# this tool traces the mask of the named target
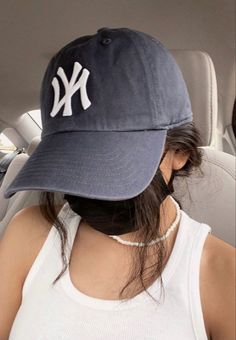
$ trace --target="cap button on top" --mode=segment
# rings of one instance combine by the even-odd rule
[[[101,43],[104,45],[109,45],[112,41],[112,39],[108,37],[104,37],[103,39],[102,37]]]

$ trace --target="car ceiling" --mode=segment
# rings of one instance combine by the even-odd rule
[[[17,117],[26,111],[39,108],[39,92],[43,75],[50,58],[65,44],[81,35],[94,34],[100,27],[128,27],[144,31],[157,37],[170,49],[196,49],[206,51],[211,57],[216,68],[219,96],[219,110],[223,126],[231,123],[231,119],[235,88],[235,78],[234,74],[235,60],[234,0],[221,1],[193,0],[166,1],[152,0],[89,0],[67,1],[57,0],[5,1],[1,0],[0,23],[1,48],[0,59],[0,120],[14,126]]]

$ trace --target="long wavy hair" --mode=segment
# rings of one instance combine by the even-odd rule
[[[158,237],[162,237],[162,232],[159,226],[160,218],[161,197],[163,197],[162,188],[159,178],[156,174],[149,186],[139,195],[131,199],[119,201],[110,201],[90,199],[82,197],[74,196],[79,202],[81,220],[83,220],[92,227],[101,226],[108,229],[114,224],[134,226],[134,230],[139,228],[138,235],[145,244]],[[146,289],[159,277],[161,285],[161,293],[164,288],[161,274],[164,268],[164,260],[167,254],[167,250],[163,241],[152,246],[155,256],[155,262],[151,267],[145,268],[147,256],[147,246],[141,247],[132,247],[132,265],[129,272],[130,275],[128,281],[119,293],[119,299],[123,301],[128,300],[125,293],[133,282],[137,282],[129,293],[132,297],[145,290],[148,295],[156,302],[159,303]],[[199,170],[203,174],[200,166],[202,161],[202,149],[200,147],[202,143],[199,131],[193,122],[191,122],[168,130],[166,140],[164,153],[170,150],[189,154],[188,160],[182,168],[178,170],[173,170],[170,182],[168,183],[168,187],[173,189],[172,183],[175,177],[179,176],[186,177],[190,176],[193,170]],[[58,217],[56,208],[55,193],[49,192],[42,192],[40,196],[40,209],[42,214],[48,222],[55,226],[60,236],[61,244],[61,254],[63,266],[61,271],[52,283],[55,284],[66,270],[70,262],[67,259],[65,253],[65,247],[68,240],[66,227]],[[182,209],[181,203],[175,196],[174,191],[172,195]]]

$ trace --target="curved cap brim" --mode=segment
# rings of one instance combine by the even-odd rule
[[[10,198],[16,191],[33,190],[37,190],[53,192],[60,192],[83,197],[112,201],[129,199],[138,195],[149,185],[155,174],[158,168],[163,151],[166,138],[167,130],[148,130],[146,131],[84,131],[59,133],[43,138],[34,152],[5,192],[5,198]]]

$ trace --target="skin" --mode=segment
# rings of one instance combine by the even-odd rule
[[[21,292],[26,277],[33,263],[45,241],[51,227],[41,214],[38,205],[20,210],[13,218],[7,227],[0,243],[0,340],[7,340],[16,314],[21,303]],[[71,279],[75,287],[85,294],[102,299],[117,299],[119,291],[126,281],[131,260],[129,247],[122,245],[86,224],[82,221],[77,232],[71,254],[70,273]],[[205,242],[202,254],[200,269],[200,291],[204,320],[208,339],[219,340],[235,340],[235,332],[235,248],[221,240],[209,234]],[[187,154],[176,153],[168,151],[160,166],[163,172],[165,180],[169,181],[173,169],[177,170],[183,167],[188,158]],[[162,204],[166,214],[160,213],[160,225],[164,233],[175,219],[176,213],[174,204],[168,196]],[[178,230],[178,225],[166,241],[167,253],[166,262],[171,254]],[[122,239],[139,241],[137,232],[122,235]],[[148,258],[148,263],[151,264],[152,252],[151,249]],[[101,278],[100,272],[104,273]]]

